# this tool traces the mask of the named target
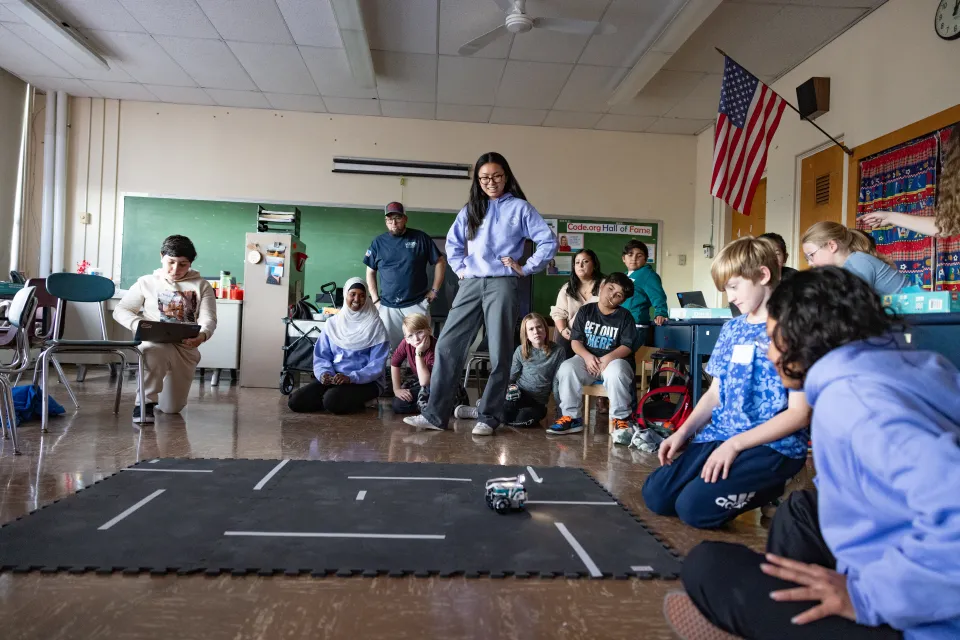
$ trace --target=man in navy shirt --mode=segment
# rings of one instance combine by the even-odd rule
[[[416,313],[430,316],[429,305],[437,296],[444,279],[446,260],[430,236],[419,230],[406,228],[407,218],[402,203],[392,202],[385,207],[385,215],[387,231],[374,239],[366,253],[363,261],[366,266],[366,280],[370,294],[389,336],[391,349],[395,349],[403,339],[402,323],[405,316]],[[429,288],[426,269],[428,264],[434,266],[434,288]],[[380,276],[380,287],[377,282],[378,271]]]

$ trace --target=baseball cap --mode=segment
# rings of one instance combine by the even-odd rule
[[[403,205],[398,202],[391,202],[387,204],[384,210],[386,215],[395,214],[405,215],[405,211]]]

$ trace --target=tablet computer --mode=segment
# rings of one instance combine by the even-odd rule
[[[138,325],[134,335],[135,340],[158,343],[178,343],[185,339],[197,337],[200,331],[200,325],[196,324],[168,322],[160,322],[141,320]]]

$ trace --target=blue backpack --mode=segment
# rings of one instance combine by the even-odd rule
[[[15,411],[17,418],[18,424],[35,419],[39,419],[42,411],[41,400],[42,395],[39,385],[18,385],[12,389]],[[66,409],[55,400],[48,395],[48,409],[49,415],[56,416],[63,415]]]

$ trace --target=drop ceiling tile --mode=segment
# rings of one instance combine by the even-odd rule
[[[595,125],[595,129],[631,132],[640,132],[644,131],[658,119],[651,117],[629,116],[611,114],[607,114],[602,117],[599,122]]]
[[[668,98],[681,99],[691,94],[700,84],[707,75],[703,73],[660,69],[650,80],[639,95],[652,98]]]
[[[645,130],[649,133],[675,134],[694,135],[709,127],[713,124],[713,120],[686,119],[664,118],[660,118]]]
[[[118,0],[58,0],[54,3],[47,3],[52,11],[57,17],[78,28],[145,33],[145,30],[123,6]]]
[[[70,78],[54,78],[38,76],[34,77],[21,78],[36,87],[45,91],[66,91],[70,96],[85,97],[101,97],[98,93],[87,85],[81,80]]]
[[[89,31],[92,40],[101,45],[101,50],[110,54],[111,59],[121,60],[119,66],[138,82],[174,86],[192,86],[196,84],[149,34],[103,31]]]
[[[360,4],[371,49],[411,53],[437,54],[437,0],[361,0]]]
[[[603,116],[599,113],[571,112],[553,110],[548,113],[547,117],[542,124],[548,127],[570,128],[577,129],[592,129]]]
[[[764,30],[767,23],[771,20],[782,10],[783,6],[759,4],[737,4],[724,2],[710,15],[670,59],[664,65],[665,69],[711,73],[723,73],[723,56],[716,51],[714,47],[722,48],[738,60],[746,44]]]
[[[828,8],[831,7],[855,7],[868,8],[877,7],[888,0],[730,0],[728,1],[738,3],[767,4],[813,6]]]
[[[858,8],[836,8],[785,6],[774,18],[765,24],[763,29],[757,30],[747,42],[742,43],[737,60],[757,76],[776,76],[786,69],[798,64],[824,43],[832,40],[846,29],[848,25],[862,16],[867,10]]]
[[[105,98],[112,99],[151,102],[157,102],[159,99],[141,84],[112,82],[104,81],[87,80],[83,82],[99,94]]]
[[[706,76],[690,94],[678,102],[676,106],[667,112],[666,116],[672,118],[699,119],[712,119],[716,116],[719,105],[719,99],[722,82],[722,75],[712,74]]]
[[[358,98],[377,98],[376,89],[360,87],[355,81],[350,69],[345,50],[303,46],[299,47],[303,59],[321,95],[325,97]]]
[[[547,110],[526,109],[522,109],[506,107],[494,107],[489,120],[491,124],[525,125],[526,126],[540,126],[543,122],[547,115]]]
[[[658,36],[658,28],[665,18],[676,12],[683,3],[676,0],[613,0],[603,17],[602,23],[611,25],[617,28],[616,33],[605,35],[593,35],[579,60],[580,63],[601,66],[615,66],[628,67],[634,65],[642,51]]]
[[[311,112],[322,113],[327,111],[323,99],[318,96],[310,96],[286,94],[268,93],[265,95],[271,106],[276,109],[290,111]]]
[[[21,25],[11,23],[0,24],[0,68],[4,68],[18,75],[33,75],[55,77],[71,77],[70,73],[60,67],[14,34],[11,30]]]
[[[0,22],[20,23],[22,22],[21,18],[9,9],[0,4]]]
[[[665,114],[679,103],[680,98],[669,98],[647,97],[642,95],[638,95],[628,102],[615,105],[610,107],[609,112],[614,114],[623,115],[648,116],[661,116]]]
[[[568,79],[554,105],[555,109],[567,111],[606,112],[608,108],[607,101],[615,88],[617,83],[625,74],[626,70],[615,67],[596,67],[581,64],[576,66]]]
[[[505,61],[501,60],[447,56],[439,56],[437,101],[450,105],[494,105],[497,89],[504,71]]]
[[[120,0],[126,10],[152,35],[168,35],[189,38],[220,38],[219,34],[203,12],[195,0]],[[108,27],[105,30],[116,30]]]
[[[488,122],[491,112],[492,107],[487,106],[437,104],[437,113],[436,118],[439,120],[484,123]]]
[[[256,87],[234,54],[226,44],[220,40],[175,37],[171,36],[155,36],[154,38],[165,51],[202,87],[242,90],[255,90]]]
[[[411,102],[432,102],[436,100],[437,69],[437,55],[432,55],[374,51],[372,55],[377,77],[377,91],[379,98],[384,99]]]
[[[325,97],[324,101],[330,113],[354,115],[380,116],[381,112],[378,100],[374,99],[334,98],[329,98]]]
[[[123,82],[134,82],[133,78],[123,70],[115,60],[107,59],[111,69],[104,69],[100,67],[85,66],[66,52],[55,46],[44,36],[32,27],[26,24],[7,23],[3,26],[15,36],[32,47],[59,67],[69,75],[77,78]]]
[[[303,45],[336,48],[343,46],[335,16],[329,0],[276,0],[286,23],[292,34],[296,44]]]
[[[525,62],[510,60],[507,64],[496,96],[496,105],[521,108],[548,109],[552,107],[573,69],[573,65],[549,63]]]
[[[436,110],[436,103],[404,102],[380,100],[380,105],[382,116],[391,117],[413,119],[424,119],[431,120],[435,118]]]
[[[148,90],[163,102],[179,104],[215,105],[215,102],[203,89],[195,87],[178,87],[155,85],[145,85]]]
[[[238,91],[222,89],[205,89],[206,92],[219,106],[245,108],[270,108],[270,105],[263,93],[253,91]]]
[[[224,40],[242,42],[274,44],[293,44],[293,40],[275,0],[197,0],[205,13]]]
[[[233,42],[227,43],[258,87],[265,92],[307,95],[317,95],[318,91],[298,48],[292,45],[260,44]]]
[[[439,54],[456,56],[459,48],[468,42],[504,24],[505,15],[492,0],[440,0],[439,25]],[[511,34],[506,34],[471,56],[473,58],[506,58],[513,38]]]

